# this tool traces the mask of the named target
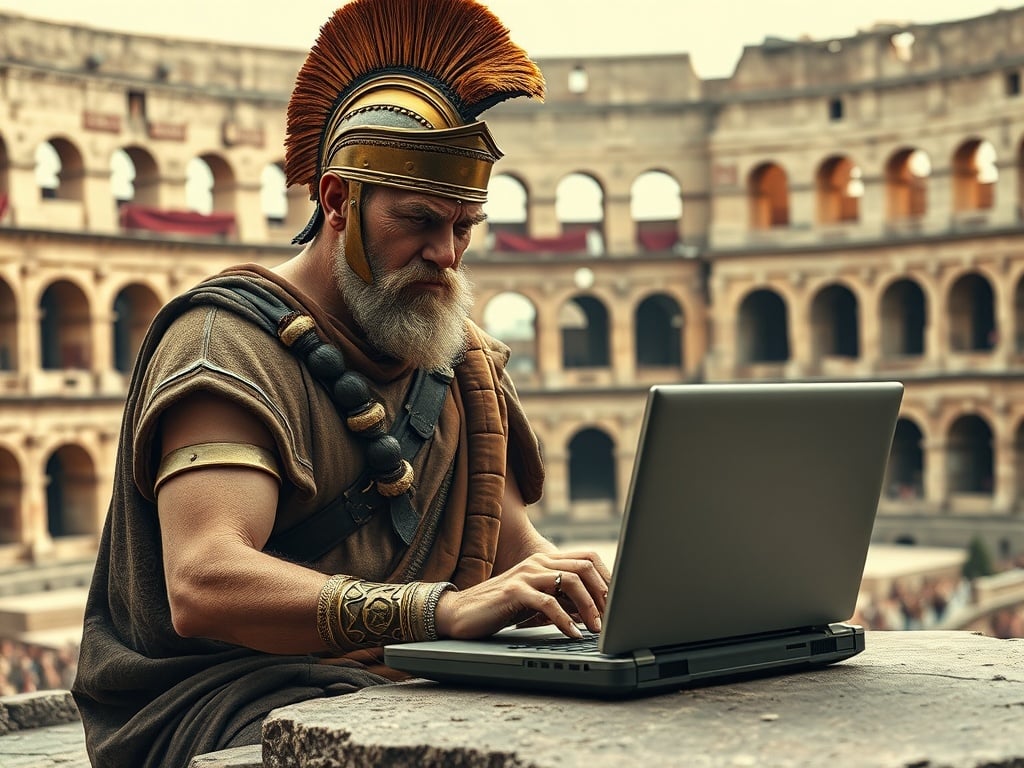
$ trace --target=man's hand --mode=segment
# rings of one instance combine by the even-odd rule
[[[488,636],[503,628],[535,617],[553,624],[569,637],[579,637],[580,633],[570,612],[577,614],[590,631],[599,632],[606,603],[610,572],[597,553],[580,551],[540,553],[532,555],[516,565],[478,585],[462,591],[448,591],[443,594],[436,609],[436,623],[439,636],[460,639],[474,639]]]

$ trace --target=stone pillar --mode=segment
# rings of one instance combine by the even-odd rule
[[[94,305],[90,322],[92,347],[92,352],[90,362],[90,368],[96,376],[96,380],[100,381],[106,373],[114,370],[113,327],[115,319],[112,307]]]
[[[610,318],[609,328],[610,334],[610,364],[614,381],[619,384],[629,384],[635,381],[636,365],[635,323],[631,310],[631,302],[627,301],[628,296],[622,295],[608,307]]]
[[[90,232],[109,233],[117,232],[119,228],[117,212],[117,205],[111,183],[111,174],[109,168],[89,168],[84,173],[82,179],[82,197],[85,210],[85,225]]]
[[[615,194],[606,196],[605,205],[604,238],[605,255],[613,255],[619,257],[629,256],[635,253],[637,249],[635,238],[635,222],[633,221],[629,195]]]
[[[8,188],[11,225],[19,227],[43,225],[41,192],[35,177],[35,165],[33,161],[21,162],[12,159],[8,169]]]
[[[943,437],[924,441],[924,493],[925,501],[933,504],[936,508],[944,510],[948,507],[949,499],[947,473],[947,444]]]
[[[48,529],[45,464],[45,460],[34,437],[30,435],[25,438],[26,465],[23,472],[25,487],[23,498],[22,523],[22,540],[29,548],[34,560],[45,557],[53,547],[53,542]]]
[[[993,471],[994,477],[993,500],[993,511],[1000,514],[1008,514],[1012,512],[1015,501],[1017,482],[1017,469],[1015,457],[1015,446],[1012,440],[993,438]]]
[[[546,516],[568,516],[570,509],[568,467],[568,455],[563,446],[545,446],[545,461],[546,475],[542,503],[544,507]]]
[[[557,236],[561,230],[561,225],[557,218],[555,206],[556,198],[552,195],[544,195],[537,194],[530,196],[527,202],[528,211],[529,235],[533,237],[544,237]]]
[[[549,301],[538,302],[536,324],[537,330],[536,341],[537,369],[542,386],[559,386],[563,379],[561,333],[558,322],[558,306]]]
[[[233,206],[224,212],[231,212],[235,213],[236,229],[236,238],[242,242],[266,242],[268,238],[268,230],[266,218],[262,205],[262,187],[260,183],[247,180],[239,180],[234,187]]]

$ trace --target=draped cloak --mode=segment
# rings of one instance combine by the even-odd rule
[[[231,399],[259,418],[274,438],[283,474],[274,533],[286,530],[334,499],[357,479],[364,466],[361,451],[325,391],[297,358],[276,340],[231,310],[179,297],[158,313],[142,345],[131,380],[118,447],[113,491],[87,604],[78,673],[72,690],[84,722],[90,760],[103,768],[185,766],[191,756],[224,748],[233,736],[261,721],[272,709],[312,698],[339,694],[395,679],[377,651],[358,651],[340,659],[264,653],[218,641],[179,637],[172,627],[163,570],[159,520],[151,486],[160,455],[159,420],[168,407],[199,390]],[[494,563],[506,471],[511,468],[527,503],[538,500],[544,479],[539,447],[504,368],[509,349],[467,321],[467,352],[459,362],[434,435],[416,457],[413,502],[422,519],[408,548],[392,531],[386,510],[308,567],[378,581],[452,581],[462,589],[489,578]],[[252,280],[293,307],[312,316],[322,337],[341,348],[348,367],[365,375],[392,423],[415,373],[407,366],[374,353],[349,317],[332,316],[276,274],[252,264],[225,271]]]

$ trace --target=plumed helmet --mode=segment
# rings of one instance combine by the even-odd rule
[[[318,200],[319,180],[325,172],[335,173],[349,182],[351,212],[346,225],[345,255],[350,267],[368,283],[373,282],[361,235],[362,184],[369,183],[428,193],[467,202],[485,202],[491,167],[502,155],[480,114],[500,101],[521,96],[544,99],[544,79],[538,67],[510,38],[507,29],[493,13],[474,0],[354,0],[338,9],[322,29],[297,77],[287,111],[285,174],[288,185],[307,184],[311,200]],[[325,217],[318,201],[315,214],[294,243],[307,243],[319,229]]]

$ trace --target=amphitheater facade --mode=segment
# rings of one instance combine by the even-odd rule
[[[479,296],[473,317],[514,349],[513,375],[544,448],[550,477],[534,519],[550,535],[565,539],[603,537],[616,530],[631,472],[646,390],[654,382],[901,379],[907,387],[876,528],[876,539],[958,547],[979,535],[998,558],[1024,551],[1024,8],[941,24],[874,28],[849,38],[815,41],[769,40],[746,49],[730,79],[700,80],[686,55],[541,60],[550,91],[546,104],[509,102],[490,111],[488,120],[506,155],[495,168],[488,222],[476,232],[467,260]],[[283,109],[304,53],[130,35],[0,15],[0,565],[80,559],[94,550],[109,498],[121,412],[134,354],[159,306],[211,273],[243,261],[272,266],[295,253],[290,241],[312,211],[303,191],[283,189]]]

